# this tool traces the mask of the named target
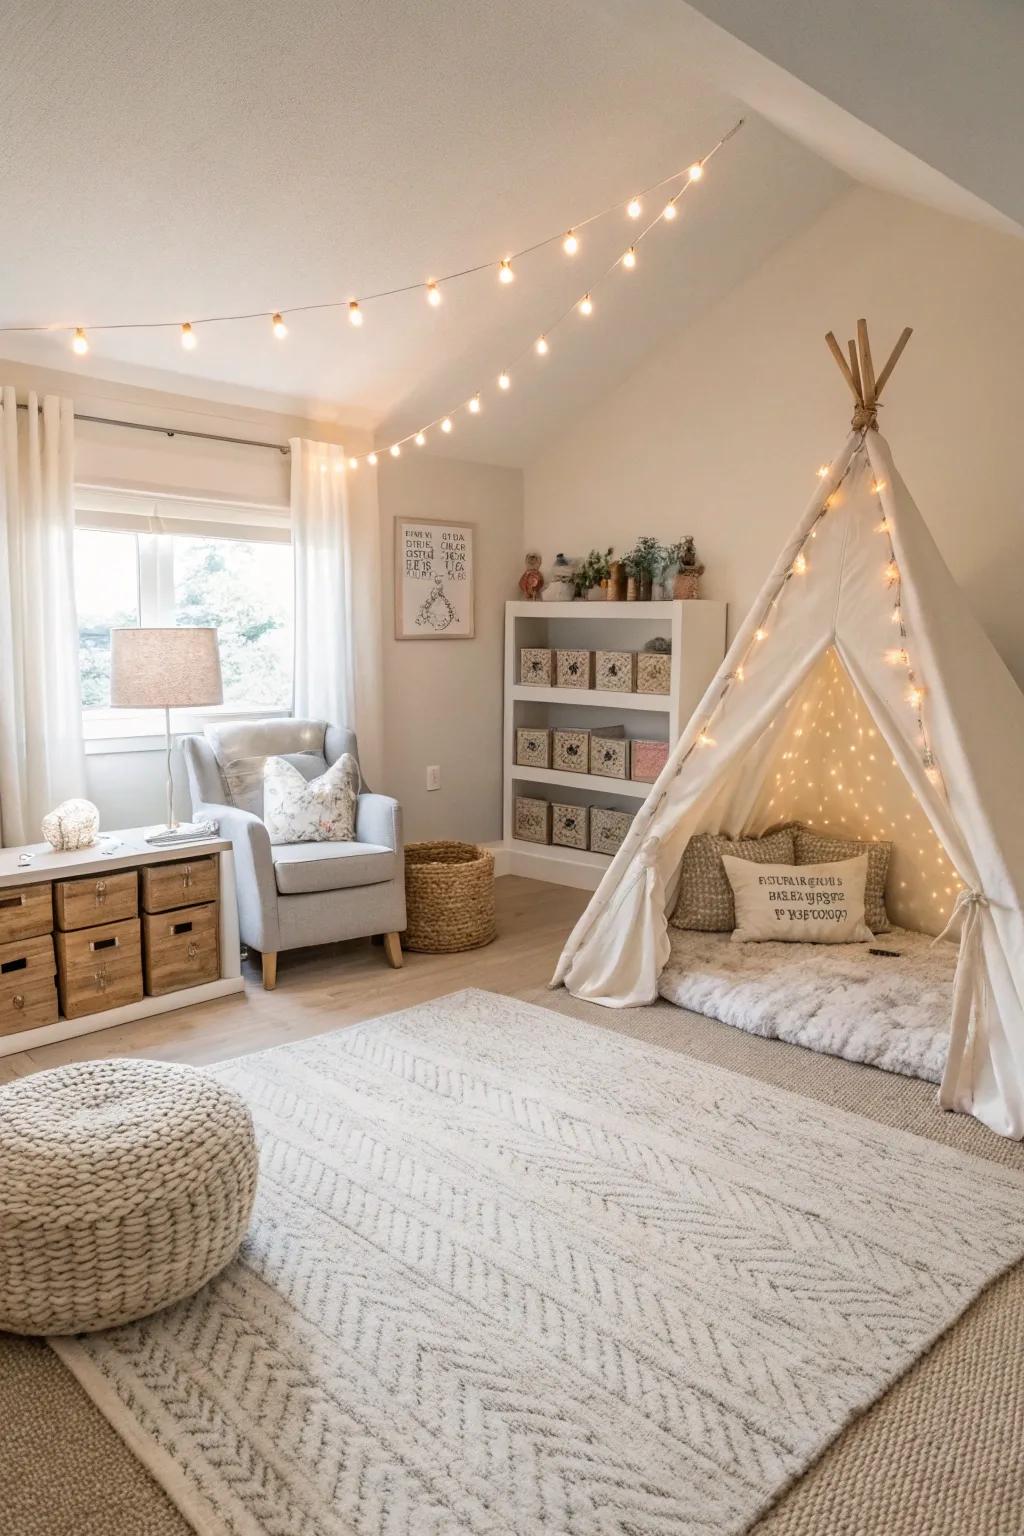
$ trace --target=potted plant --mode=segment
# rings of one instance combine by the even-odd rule
[[[573,576],[574,597],[578,599],[599,598],[603,596],[602,588],[609,582],[611,569],[610,560],[613,548],[609,547],[604,553],[594,548],[577,566]]]
[[[640,536],[632,548],[622,558],[628,578],[627,600],[650,600],[653,584],[669,564],[669,551],[652,536]]]
[[[691,599],[698,598],[700,594],[700,579],[704,572],[704,566],[698,563],[694,538],[688,534],[667,549],[669,567],[674,566],[676,570],[673,586],[673,597],[677,599]]]

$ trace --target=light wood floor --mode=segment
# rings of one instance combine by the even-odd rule
[[[264,992],[260,984],[258,955],[243,964],[247,985],[244,993],[0,1058],[0,1082],[71,1061],[129,1054],[198,1064],[207,1063],[307,1037],[434,998],[470,985],[505,993],[542,985],[549,979],[567,935],[588,900],[587,892],[511,876],[496,881],[499,938],[483,949],[448,956],[405,953],[403,970],[389,969],[382,948],[365,940],[281,954],[276,991]]]

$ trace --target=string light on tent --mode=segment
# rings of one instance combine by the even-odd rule
[[[631,246],[624,254],[622,258],[622,264],[625,269],[635,269],[637,260],[635,247]]]
[[[472,396],[466,405],[471,414],[479,414],[481,410],[481,400],[479,395]]]
[[[830,471],[830,466],[826,464],[821,464],[818,468],[816,472],[818,479],[826,479]]]
[[[578,253],[580,242],[574,230],[570,229],[566,234],[562,242],[563,251],[568,255],[572,256]]]
[[[501,390],[506,391],[510,388],[511,380],[510,376],[507,370],[502,370],[498,377],[498,386]]]
[[[89,342],[85,330],[81,327],[76,327],[72,342],[72,349],[75,354],[81,356],[87,354],[89,350]]]
[[[438,307],[442,302],[442,295],[439,287],[437,281],[429,281],[426,286],[426,296],[428,304],[433,307]]]
[[[424,431],[418,431],[415,435],[414,442],[417,447],[421,447],[425,445],[426,441],[426,437]]]
[[[288,333],[288,328],[280,312],[274,312],[271,318],[272,333],[276,339],[284,339]]]
[[[716,741],[711,736],[706,727],[699,732],[697,739],[697,743],[703,748],[708,748],[717,745]]]
[[[797,575],[804,575],[807,570],[807,560],[802,550],[797,555],[793,563],[792,568],[793,573]]]
[[[690,182],[695,182],[701,180],[704,174],[704,168],[702,162],[697,162],[688,167],[688,177]]]
[[[182,347],[186,350],[194,350],[197,345],[197,337],[190,322],[185,322],[180,327],[180,337]]]
[[[666,204],[662,212],[662,217],[665,221],[670,222],[676,219],[678,212],[675,200],[671,198]]]
[[[448,434],[453,430],[453,424],[451,418],[446,416],[440,421],[440,428],[443,433]]]
[[[627,216],[632,219],[638,219],[642,212],[642,205],[641,201],[637,196],[630,200],[626,207]]]
[[[355,327],[361,327],[363,323],[363,314],[358,300],[353,299],[348,302],[348,315],[350,323]]]
[[[579,301],[578,310],[581,315],[588,317],[593,313],[593,301],[589,292]]]
[[[348,459],[348,467],[353,470],[356,470],[359,466],[360,460],[355,456],[350,456]]]
[[[401,453],[401,448],[400,444],[396,442],[397,443],[392,444],[389,450],[391,457],[398,458]]]
[[[549,344],[545,335],[541,335],[537,339],[534,345],[534,350],[538,356],[544,356],[548,355],[550,349]]]
[[[515,279],[515,275],[512,269],[510,258],[502,258],[499,263],[498,278],[501,283],[507,285],[512,283]]]

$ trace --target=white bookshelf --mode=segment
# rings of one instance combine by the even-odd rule
[[[503,838],[497,852],[499,872],[517,874],[593,890],[611,859],[608,855],[514,839],[514,799],[519,793],[553,801],[605,806],[636,812],[650,792],[650,784],[550,769],[525,767],[515,763],[516,726],[564,726],[594,730],[621,723],[629,739],[660,739],[675,743],[725,654],[727,604],[698,600],[649,602],[510,602],[506,603],[503,756]],[[669,694],[655,695],[524,685],[519,680],[519,651],[525,647],[639,651],[655,636],[671,640],[671,670]]]

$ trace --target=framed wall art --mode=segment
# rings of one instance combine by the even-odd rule
[[[474,632],[473,566],[475,525],[457,522],[395,518],[395,635],[397,639],[450,639],[473,638]]]

